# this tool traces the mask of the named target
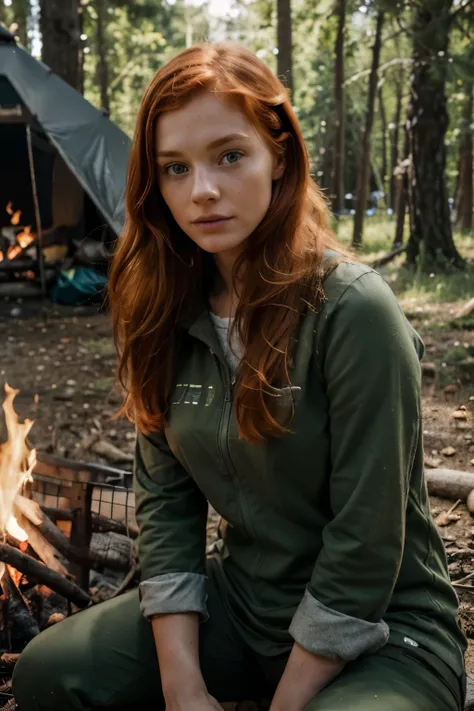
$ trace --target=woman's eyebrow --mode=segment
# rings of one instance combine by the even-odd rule
[[[232,141],[239,140],[249,140],[249,135],[242,133],[232,133],[212,141],[208,144],[207,149],[212,150]],[[160,150],[156,153],[158,158],[167,157],[179,157],[183,155],[179,150]]]

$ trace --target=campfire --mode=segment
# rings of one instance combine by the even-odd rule
[[[0,248],[0,262],[5,260],[5,255],[4,251],[6,247],[6,259],[12,261],[16,259],[25,252],[35,240],[36,236],[32,231],[30,225],[24,227],[18,232],[12,229],[20,226],[22,211],[14,208],[12,202],[9,202],[5,208],[8,215],[10,215],[10,223],[12,227],[10,237],[5,239],[8,244],[3,245],[3,250]]]
[[[30,419],[20,422],[13,403],[19,392],[6,384],[3,406],[7,435],[7,439],[0,447],[0,524],[3,536],[0,549],[0,706],[9,693],[1,686],[2,676],[10,676],[12,666],[27,643],[42,630],[76,611],[105,598],[97,593],[97,588],[89,588],[89,571],[96,571],[96,575],[110,575],[115,582],[112,594],[119,594],[134,582],[136,566],[132,537],[136,534],[124,524],[90,512],[89,519],[91,524],[89,536],[74,539],[71,523],[77,511],[70,508],[61,509],[42,506],[35,499],[35,470],[43,471],[48,465],[37,460],[36,450],[28,445],[28,437],[34,424]]]

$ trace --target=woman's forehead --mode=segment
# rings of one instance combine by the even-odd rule
[[[183,107],[165,112],[159,116],[156,128],[156,138],[157,148],[160,153],[185,152],[185,146],[212,148],[212,143],[234,135],[235,140],[254,140],[257,134],[255,128],[249,119],[235,101],[220,98],[211,92],[203,92],[189,100]]]

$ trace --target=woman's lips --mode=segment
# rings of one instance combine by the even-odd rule
[[[230,223],[234,219],[233,217],[221,218],[196,221],[192,224],[201,230],[207,232],[219,231],[226,225]]]

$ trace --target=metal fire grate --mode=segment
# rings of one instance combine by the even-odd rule
[[[134,494],[132,490],[132,473],[94,463],[78,462],[41,454],[34,468],[33,481],[29,486],[29,494],[49,514],[59,520],[70,521],[69,539],[72,545],[88,549],[91,541],[94,515],[114,520],[123,532],[130,536],[131,531],[136,531]],[[88,590],[89,570],[71,563],[70,571],[76,576],[78,584]]]
[[[84,488],[90,488],[90,512],[123,523],[126,527],[134,518],[135,503],[133,491],[125,486],[106,483],[97,483],[92,481],[84,484]],[[54,509],[69,509],[74,507],[74,501],[76,494],[70,482],[34,474],[34,480],[30,487],[32,498],[41,506]]]

